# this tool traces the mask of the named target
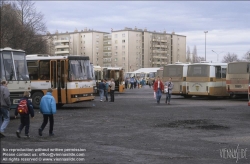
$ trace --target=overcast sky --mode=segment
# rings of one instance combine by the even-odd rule
[[[250,2],[244,1],[236,2],[238,1],[167,1],[35,1],[37,10],[43,13],[45,18],[46,24],[49,32],[53,33],[57,30],[60,32],[72,32],[76,29],[83,30],[85,27],[99,31],[110,32],[112,27],[113,30],[120,30],[126,27],[134,28],[135,27],[142,29],[147,28],[148,31],[165,31],[169,33],[174,32],[177,34],[185,35],[187,38],[187,44],[192,52],[194,46],[197,47],[198,56],[205,56],[205,35],[204,31],[209,31],[206,35],[206,55],[207,61],[217,61],[217,54],[219,54],[219,61],[221,61],[224,55],[228,53],[228,52],[237,54],[241,58],[246,52],[250,50]],[[213,49],[216,53],[212,52]]]

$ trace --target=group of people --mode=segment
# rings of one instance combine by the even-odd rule
[[[42,132],[46,126],[49,119],[50,125],[49,132],[49,136],[54,136],[53,130],[54,122],[54,116],[53,116],[56,112],[56,102],[53,96],[52,95],[53,90],[50,88],[48,88],[47,92],[42,98],[40,104],[40,111],[43,115],[43,122],[38,131],[39,136],[42,136]],[[1,93],[0,100],[0,138],[4,138],[5,136],[4,132],[8,125],[10,121],[10,110],[11,104],[10,97],[10,93],[7,87],[8,84],[7,81],[1,81],[0,95]],[[18,105],[15,111],[15,118],[20,114],[20,124],[16,132],[17,137],[21,139],[21,132],[24,127],[25,127],[25,137],[29,138],[30,137],[29,133],[30,121],[30,115],[32,119],[33,117],[34,119],[34,110],[31,102],[28,98],[30,97],[30,93],[27,91],[25,91],[21,100],[20,98],[20,103],[22,100],[26,100],[27,109],[27,113],[22,114],[18,113]],[[3,121],[2,123],[2,119],[3,117]]]
[[[125,80],[125,87],[126,89],[130,88],[128,89],[138,88],[139,90],[139,88],[144,86],[145,84],[146,86],[146,82],[144,78],[140,80],[139,78],[134,77],[128,78],[128,76]]]
[[[107,80],[108,79],[101,80],[101,81],[98,85],[100,98],[100,102],[103,102],[104,101],[103,99],[104,95],[106,99],[105,101],[107,102],[108,102],[108,92],[109,90],[110,92],[110,99],[109,103],[110,102],[114,102],[114,97],[115,87],[115,83],[113,78],[111,78],[110,85]]]
[[[173,86],[174,88],[174,85],[172,81],[172,79],[170,76],[169,81],[165,82],[165,84],[163,84],[163,83],[159,76],[158,76],[156,80],[154,82],[153,86],[154,94],[158,104],[159,104],[163,93],[166,93],[166,97],[165,104],[166,102],[169,106],[170,104],[171,97]]]

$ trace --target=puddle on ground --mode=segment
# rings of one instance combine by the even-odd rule
[[[156,124],[155,127],[164,128],[181,128],[192,129],[196,129],[213,130],[226,130],[230,128],[228,126],[218,125],[212,123],[208,120],[204,119],[199,119],[201,120],[178,120],[166,123]]]

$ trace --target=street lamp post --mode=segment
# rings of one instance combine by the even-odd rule
[[[206,35],[208,32],[209,31],[204,31],[205,35],[205,62],[206,60]]]
[[[218,53],[213,50],[211,51],[217,54],[217,63],[219,60],[219,54],[222,54],[220,53],[225,52],[223,51],[218,54]]]

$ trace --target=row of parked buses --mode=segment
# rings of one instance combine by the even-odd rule
[[[174,83],[173,95],[181,95],[185,97],[200,96],[209,96],[226,97],[247,96],[250,90],[248,89],[250,72],[249,71],[250,62],[234,62],[229,64],[225,63],[204,63],[184,64],[178,63],[180,64],[171,64],[164,66],[163,73],[163,81],[167,81],[171,76]]]
[[[156,78],[158,74],[158,70],[161,70],[159,69],[163,70],[163,68],[157,67],[153,67],[151,68],[141,68],[133,72],[126,72],[124,75],[125,78],[129,78],[133,77],[138,78],[141,80],[141,79],[145,79],[147,85],[155,79],[155,76]]]
[[[110,79],[113,78],[115,83],[115,91],[117,91],[121,93],[125,91],[124,78],[124,72],[122,67],[109,67],[93,66],[96,82],[97,89],[100,81],[106,79],[108,80],[108,83],[110,83]]]
[[[21,97],[22,98],[24,91],[30,91],[31,95],[30,99],[32,102],[34,107],[38,108],[40,103],[41,97],[45,94],[48,88],[52,88],[54,97],[56,102],[59,107],[65,104],[69,104],[83,101],[87,101],[92,100],[95,98],[93,94],[95,89],[95,77],[93,67],[90,62],[89,57],[83,56],[60,56],[38,55],[26,55],[23,50],[17,50],[9,48],[0,49],[0,80],[6,80],[8,83],[8,88],[10,92],[11,105],[11,109],[15,109],[18,104]]]

